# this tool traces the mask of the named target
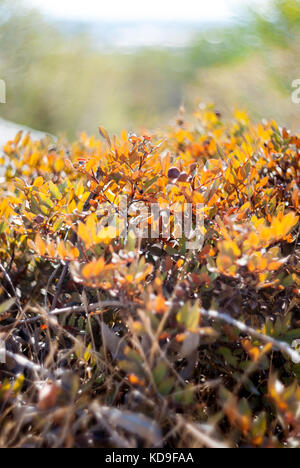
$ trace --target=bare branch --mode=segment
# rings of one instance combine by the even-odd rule
[[[267,344],[270,343],[272,344],[274,348],[286,354],[291,358],[294,363],[300,363],[300,354],[296,351],[291,348],[287,343],[277,340],[269,336],[263,334],[250,327],[239,321],[231,317],[230,315],[213,310],[209,310],[201,309],[201,314],[211,319],[214,319],[222,321],[237,328],[242,332],[256,338],[262,342]]]
[[[58,309],[52,310],[49,314],[45,314],[41,315],[40,310],[31,308],[32,311],[40,314],[35,317],[28,319],[19,321],[15,324],[2,327],[0,327],[1,330],[5,330],[7,328],[11,328],[14,326],[26,324],[35,322],[41,320],[47,320],[63,314],[79,314],[88,310],[88,312],[94,312],[101,309],[109,307],[117,308],[125,310],[126,309],[133,306],[133,304],[123,304],[117,301],[106,301],[100,302],[88,305],[87,308],[84,305],[80,306],[75,306]]]
[[[190,423],[189,423],[180,416],[178,414],[177,419],[181,426],[183,428],[187,431],[203,446],[208,447],[206,448],[221,449],[227,449],[231,448],[229,445],[223,442],[220,442],[212,438],[212,437],[201,430],[200,426]]]

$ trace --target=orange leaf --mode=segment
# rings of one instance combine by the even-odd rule
[[[37,252],[41,257],[45,255],[46,251],[46,245],[44,241],[42,239],[40,235],[41,234],[37,234],[35,241],[35,245]]]

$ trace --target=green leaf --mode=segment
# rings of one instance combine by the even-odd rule
[[[160,394],[165,396],[169,394],[171,391],[175,383],[175,378],[171,377],[170,378],[163,380],[158,387],[158,392],[159,390]]]
[[[60,230],[63,225],[63,219],[57,218],[53,225],[53,231],[56,232]]]
[[[238,406],[239,410],[241,414],[246,416],[251,417],[252,414],[251,409],[248,402],[245,398],[243,398],[239,401]]]
[[[49,182],[49,189],[52,196],[57,200],[61,200],[62,196],[59,189],[53,182]]]
[[[192,384],[188,384],[182,391],[180,387],[176,387],[173,396],[174,401],[179,404],[179,403],[185,406],[191,405],[193,403],[194,399],[194,387]]]
[[[4,221],[0,223],[0,234],[4,233],[7,226],[7,225]]]
[[[13,306],[16,301],[16,299],[15,298],[11,298],[0,305],[0,315],[5,313],[6,312]]]
[[[282,336],[280,337],[282,341],[286,342],[290,344],[292,344],[293,340],[298,339],[300,339],[300,328],[296,329],[294,329],[287,332]]]
[[[137,375],[139,375],[141,371],[141,370],[140,366],[136,363],[132,361],[124,360],[118,362],[118,365],[120,369],[129,374],[130,373]]]
[[[195,329],[198,327],[199,323],[200,315],[200,311],[198,305],[196,304],[192,307],[190,303],[186,303],[179,311],[177,314],[177,321],[182,324],[188,329]]]
[[[165,377],[167,373],[167,366],[163,363],[159,363],[155,368],[153,372],[153,374],[154,380],[157,385],[159,385]]]
[[[37,202],[34,196],[32,195],[31,194],[30,201],[30,206],[31,212],[37,215],[41,213],[40,205]]]
[[[155,176],[155,177],[151,179],[144,184],[144,188],[143,186],[144,191],[148,191],[153,184],[155,184],[155,183],[159,178],[159,176]]]
[[[50,199],[45,195],[43,193],[39,192],[38,194],[41,204],[45,206],[50,209],[54,207],[54,204],[51,199]]]
[[[220,347],[218,351],[218,353],[222,355],[225,361],[226,361],[231,365],[234,367],[237,367],[238,363],[238,358],[234,356],[233,355],[230,349],[226,347]]]
[[[139,353],[134,350],[130,348],[126,348],[125,353],[126,357],[130,360],[135,362],[139,364],[142,364],[143,362],[142,358]]]
[[[189,405],[193,403],[194,399],[194,393],[195,393],[193,385],[189,384],[185,390],[184,390],[183,394],[182,403],[185,405]]]
[[[253,437],[263,437],[265,434],[267,430],[267,420],[266,415],[263,411],[254,421],[252,427],[252,433]]]

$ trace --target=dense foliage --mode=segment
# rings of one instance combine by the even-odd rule
[[[29,135],[19,134],[4,146],[5,177],[0,189],[0,296],[0,338],[6,342],[6,364],[0,364],[0,446],[67,447],[153,447],[157,446],[190,447],[243,446],[260,447],[298,447],[300,440],[300,356],[297,350],[300,340],[299,209],[300,138],[270,122],[253,125],[245,112],[237,111],[233,120],[224,122],[221,115],[210,107],[196,112],[193,123],[187,123],[183,112],[168,131],[140,136],[126,134],[112,138],[100,127],[100,140],[84,134],[70,147],[63,140],[51,145],[49,140],[34,142]],[[187,238],[175,236],[174,218],[177,204],[204,205],[204,244],[199,250],[187,250]],[[144,215],[130,208],[143,201],[146,206],[156,203],[170,205],[170,236],[138,239],[131,230]],[[121,237],[121,227],[108,226],[102,204],[114,211],[125,194],[128,206],[128,236]],[[164,221],[160,218],[159,227],[161,232]]]

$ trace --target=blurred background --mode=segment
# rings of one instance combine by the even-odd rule
[[[64,134],[71,139],[84,129],[88,133],[95,133],[99,124],[111,132],[118,132],[122,129],[134,130],[143,126],[150,129],[163,125],[176,115],[182,103],[190,114],[199,103],[213,103],[225,115],[230,115],[235,107],[244,108],[256,119],[273,118],[283,125],[300,131],[300,104],[292,104],[292,81],[300,78],[300,0],[208,0],[154,0],[150,2],[133,0],[111,0],[107,2],[100,0],[0,0],[0,78],[7,83],[7,104],[0,104],[0,118],[15,122],[57,135]]]

